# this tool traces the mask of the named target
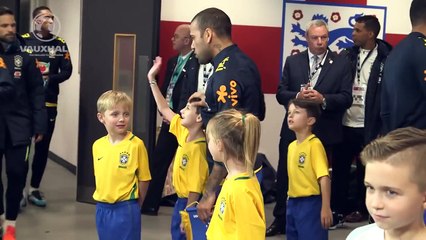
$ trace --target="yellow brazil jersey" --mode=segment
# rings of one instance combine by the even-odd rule
[[[147,152],[143,141],[130,132],[127,135],[120,143],[113,145],[109,142],[108,135],[96,140],[92,147],[93,155],[94,171],[96,187],[93,197],[96,201],[108,203],[112,203],[134,199],[138,199],[138,181],[149,181],[151,177],[149,169]]]
[[[247,173],[242,173],[225,180],[221,191],[217,199],[211,221],[206,234],[208,240],[235,240],[239,239],[244,240],[248,239],[255,240],[265,239],[266,224],[263,199],[259,183],[256,177]]]
[[[329,175],[327,157],[323,146],[320,140],[313,134],[309,135],[302,143],[298,144],[296,139],[289,145],[288,152],[288,170],[289,184],[288,197],[303,197],[321,194],[318,179],[321,177]]]
[[[188,142],[186,141],[189,133],[188,129],[181,125],[181,117],[176,113],[171,122],[169,131],[176,136],[178,143],[178,147],[176,151],[173,167],[172,182],[177,194],[181,198],[187,198],[190,192],[202,193],[208,176],[208,164],[206,158],[206,141],[205,137],[199,138]]]

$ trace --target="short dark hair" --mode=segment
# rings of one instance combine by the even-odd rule
[[[306,110],[307,112],[308,117],[313,117],[317,120],[318,120],[321,114],[321,110],[320,106],[321,105],[316,102],[311,100],[301,99],[291,99],[288,105],[289,107],[292,103],[293,104],[298,107]]]
[[[410,11],[410,19],[413,27],[421,24],[426,24],[426,1],[422,0],[413,0],[411,4]]]
[[[380,31],[381,27],[379,22],[376,16],[372,15],[365,15],[356,19],[356,22],[359,23],[364,23],[365,28],[369,31],[371,31],[373,32],[375,37],[377,37]]]
[[[7,15],[14,15],[14,12],[10,9],[4,6],[1,6],[0,9],[0,16]]]
[[[36,8],[35,8],[32,13],[32,15],[33,19],[39,15],[42,10],[47,10],[51,12],[50,8],[49,8],[46,6],[40,6]]]
[[[229,17],[226,13],[221,10],[217,8],[208,8],[198,13],[191,21],[191,23],[196,21],[201,32],[203,33],[207,28],[211,28],[215,32],[218,37],[226,37],[231,38],[232,30],[232,26],[231,21]]]

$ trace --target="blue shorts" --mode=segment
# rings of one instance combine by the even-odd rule
[[[322,201],[321,196],[309,196],[311,197],[289,198],[287,204],[286,227],[286,234],[287,240],[328,240],[328,229],[324,229],[321,224],[321,211]]]
[[[171,225],[171,230],[172,240],[184,240],[186,239],[186,235],[180,231],[180,227],[181,221],[180,211],[183,211],[186,207],[188,198],[178,198],[175,204],[172,216]]]
[[[140,207],[137,200],[130,200],[112,204],[104,203],[96,203],[96,224],[99,240],[141,240],[141,218]]]

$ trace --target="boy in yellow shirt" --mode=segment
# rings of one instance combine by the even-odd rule
[[[186,239],[182,230],[180,211],[184,210],[186,206],[198,200],[204,188],[208,175],[208,166],[206,158],[206,141],[202,126],[201,109],[196,103],[201,101],[201,99],[193,99],[180,111],[181,115],[174,113],[170,108],[157,85],[155,78],[161,67],[161,57],[156,57],[153,65],[148,74],[148,80],[159,111],[162,115],[164,119],[170,122],[170,128],[169,132],[176,136],[178,144],[173,164],[172,182],[178,196],[178,199],[175,205],[172,217],[171,230],[172,240],[180,240]]]
[[[328,169],[328,163],[326,153],[321,142],[312,132],[313,127],[320,114],[320,107],[317,103],[307,100],[295,99],[290,101],[288,111],[288,126],[296,135],[296,140],[289,145],[288,154],[288,170],[289,184],[286,223],[286,234],[287,240],[328,240],[328,229],[332,223],[332,213],[330,207],[330,181]]]
[[[96,223],[98,235],[100,240],[141,240],[141,219],[140,208],[145,197],[149,182],[151,178],[149,169],[147,152],[143,141],[128,131],[128,127],[132,102],[129,96],[123,92],[110,90],[104,93],[100,96],[97,102],[97,116],[99,121],[105,125],[108,135],[96,140],[92,147],[93,155],[94,173],[95,177],[96,187],[93,197],[97,202],[96,207]]]

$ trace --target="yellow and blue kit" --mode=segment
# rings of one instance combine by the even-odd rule
[[[262,90],[260,74],[254,62],[239,49],[237,45],[231,45],[223,50],[213,58],[212,63],[215,69],[213,74],[208,81],[205,93],[206,97],[206,101],[209,107],[202,111],[202,117],[205,124],[217,113],[225,109],[234,108],[254,114],[262,121],[265,116],[265,107],[264,96]]]
[[[286,223],[286,231],[287,239],[309,240],[312,239],[324,240],[328,239],[328,234],[327,230],[322,228],[321,221],[321,212],[322,202],[320,185],[318,181],[320,177],[329,176],[327,156],[324,148],[320,140],[313,134],[312,134],[299,144],[296,139],[289,145],[288,152],[288,173],[289,181]]]
[[[176,202],[172,216],[171,227],[172,240],[181,239],[185,239],[185,235],[180,230],[181,217],[179,213],[180,211],[184,210],[187,204],[187,199],[190,192],[200,193],[201,194],[204,188],[208,175],[208,166],[206,158],[206,139],[203,137],[188,142],[187,139],[189,132],[187,128],[181,125],[181,119],[180,115],[176,114],[171,121],[169,131],[177,137],[178,145],[173,165],[173,175],[172,177],[173,185],[179,198]]]
[[[93,195],[95,201],[108,203],[114,203],[129,200],[138,199],[138,181],[149,181],[151,177],[149,168],[147,151],[142,140],[130,132],[127,135],[120,143],[113,145],[108,141],[108,135],[97,140],[93,145],[93,160],[96,189]]]
[[[253,239],[251,240],[265,239],[266,223],[264,209],[263,197],[261,192],[259,183],[256,176],[246,173],[242,173],[225,180],[221,191],[217,199],[212,217],[206,234],[208,240],[220,240],[225,239],[229,240],[244,239]]]
[[[139,198],[138,183],[141,181],[149,181],[151,177],[149,169],[147,152],[143,141],[128,131],[126,138],[117,144],[113,145],[109,142],[108,135],[97,140],[93,145],[93,160],[96,189],[92,197],[98,202],[96,205],[96,223],[99,240],[112,240],[119,239],[140,240],[141,236],[141,222],[140,207],[137,199]]]

